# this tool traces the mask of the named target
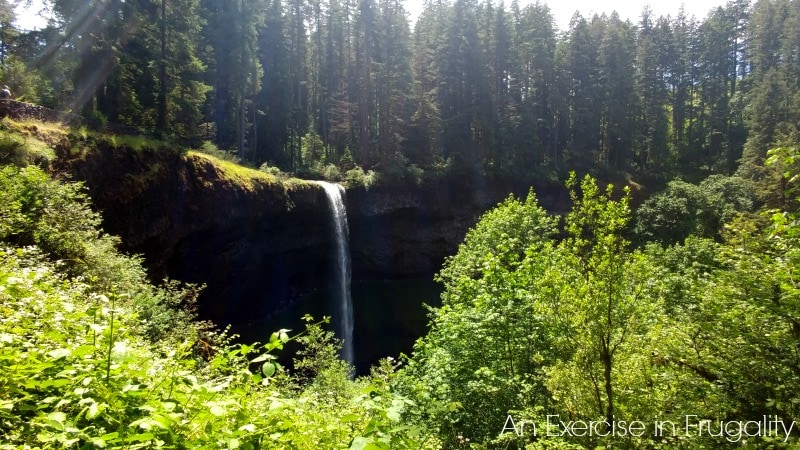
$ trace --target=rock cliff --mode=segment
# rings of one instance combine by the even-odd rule
[[[166,148],[134,148],[116,145],[108,140],[87,138],[58,145],[58,170],[86,183],[94,203],[103,215],[105,231],[121,237],[124,250],[143,255],[153,280],[167,278],[207,285],[200,299],[202,316],[221,324],[245,322],[255,316],[268,315],[303,295],[327,284],[334,253],[332,227],[325,195],[321,187],[311,182],[277,180],[265,174],[193,152],[180,152]],[[434,183],[349,189],[346,198],[354,279],[432,277],[447,256],[455,253],[467,230],[477,222],[479,216],[513,191],[524,196],[528,187],[494,184],[491,189],[466,191],[444,180]],[[545,206],[555,210],[566,200],[562,189],[540,188],[539,198]]]

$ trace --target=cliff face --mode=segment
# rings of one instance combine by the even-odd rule
[[[524,198],[530,187],[524,184],[490,183],[480,189],[465,190],[459,183],[443,181],[417,186],[396,186],[349,190],[347,194],[348,216],[350,221],[351,239],[350,247],[354,274],[369,278],[388,278],[409,277],[433,274],[440,269],[445,257],[456,253],[468,230],[476,224],[482,214],[496,205],[511,193]],[[545,208],[555,211],[564,211],[569,202],[566,191],[560,186],[539,186],[536,190],[538,200]]]
[[[222,324],[243,322],[274,312],[304,294],[327,285],[335,255],[330,212],[323,188],[310,182],[281,183],[264,174],[224,164],[200,154],[148,149],[134,150],[103,141],[81,143],[92,150],[77,152],[75,142],[59,147],[59,170],[85,183],[94,202],[103,215],[105,231],[121,237],[124,250],[143,255],[152,277],[157,280],[165,277],[207,285],[201,297],[201,315]],[[501,185],[488,190],[464,192],[444,181],[420,186],[361,188],[348,190],[346,198],[354,279],[367,278],[393,279],[434,275],[447,255],[454,254],[469,227],[473,226],[483,212],[514,191],[524,196],[528,189]],[[546,206],[559,204],[560,193],[540,196]]]
[[[67,147],[60,149],[61,171],[70,173],[73,179],[84,181],[96,206],[103,214],[105,232],[120,236],[124,250],[143,255],[151,277],[157,281],[165,277],[207,285],[200,299],[202,316],[222,324],[241,321],[243,317],[266,314],[281,307],[291,299],[318,286],[330,263],[327,258],[333,252],[325,193],[313,183],[282,184],[258,172],[225,166],[201,154],[181,154],[166,149],[152,150],[136,150],[114,147],[106,142],[92,142],[92,150],[75,157]]]

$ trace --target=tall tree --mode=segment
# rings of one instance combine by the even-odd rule
[[[524,7],[516,24],[516,32],[515,55],[519,62],[519,69],[510,81],[515,89],[513,97],[520,106],[520,122],[517,130],[516,151],[517,161],[527,168],[540,164],[549,164],[555,168],[560,160],[560,146],[555,130],[557,117],[554,103],[557,96],[555,60],[556,36],[553,18],[547,6],[538,2]]]
[[[641,111],[636,160],[641,169],[653,168],[657,171],[663,163],[667,153],[667,87],[666,83],[669,59],[661,56],[665,49],[664,41],[668,41],[671,37],[668,22],[659,20],[658,24],[654,23],[651,10],[647,7],[642,14],[637,43],[636,64],[639,69],[637,75],[637,89],[641,103]]]
[[[411,111],[411,93],[412,81],[410,45],[411,36],[405,10],[399,0],[379,0],[378,34],[380,41],[378,58],[375,62],[375,92],[377,120],[377,152],[385,166],[402,164],[405,159],[404,150],[408,140]]]
[[[707,122],[706,141],[704,145],[703,157],[704,163],[721,170],[730,171],[740,156],[743,142],[741,111],[732,109],[731,100],[736,91],[739,74],[739,64],[742,48],[742,22],[746,12],[744,2],[734,2],[727,8],[720,7],[714,10],[701,26],[702,46],[701,60],[703,75],[700,86],[701,103]]]
[[[412,51],[413,87],[413,113],[411,119],[410,140],[406,153],[413,162],[429,164],[443,157],[442,140],[443,126],[439,101],[439,61],[437,57],[439,50],[443,46],[445,19],[448,7],[440,0],[427,0],[414,28]]]
[[[162,134],[173,133],[183,137],[192,137],[197,135],[202,117],[201,109],[209,88],[203,81],[205,67],[199,58],[197,48],[203,23],[199,15],[199,0],[161,0],[159,19],[159,32],[160,50],[157,61],[158,71],[158,86],[156,131]]]
[[[601,35],[598,59],[599,69],[598,80],[601,86],[600,129],[600,152],[598,162],[614,169],[625,170],[630,157],[629,152],[634,143],[633,137],[636,126],[635,119],[639,106],[635,93],[635,33],[630,23],[621,21],[615,12],[608,19],[595,17],[592,25],[600,28]]]
[[[258,143],[254,160],[258,165],[268,160],[283,167],[289,167],[291,156],[288,152],[289,136],[291,128],[292,96],[292,82],[290,78],[290,52],[286,17],[281,0],[272,0],[267,7],[265,23],[259,30],[259,57],[263,72],[260,91],[256,104],[259,113],[258,120]]]
[[[592,29],[586,19],[577,13],[572,17],[565,47],[564,66],[568,92],[569,130],[568,153],[574,164],[586,164],[592,161],[592,154],[600,149],[600,112],[596,105],[602,104],[599,79],[599,57],[596,43],[601,42],[602,34]]]
[[[93,116],[95,111],[102,113],[109,111],[109,105],[114,101],[109,97],[119,94],[118,90],[108,89],[110,79],[118,76],[120,51],[140,22],[140,18],[135,13],[135,5],[126,4],[120,0],[103,1],[99,0],[86,1],[66,0],[53,0],[53,11],[63,32],[62,39],[54,48],[66,48],[76,62],[72,75],[73,93],[69,104],[73,110],[81,111],[88,116]]]
[[[19,33],[13,25],[16,18],[14,7],[16,6],[15,2],[11,2],[8,0],[0,0],[0,66],[4,65],[9,54],[9,50],[12,40]]]
[[[488,64],[483,58],[476,14],[476,4],[470,0],[457,0],[452,7],[445,34],[445,41],[439,52],[440,65],[439,70],[439,98],[443,123],[444,151],[446,156],[452,158],[453,167],[457,172],[470,174],[472,181],[482,175],[487,165],[488,153],[493,143],[493,107],[488,72]]]
[[[260,0],[203,0],[206,17],[205,38],[212,51],[208,62],[213,95],[212,107],[216,131],[215,143],[222,148],[236,148],[242,158],[252,159],[252,154],[244,155],[247,142],[247,131],[252,123],[247,112],[258,86],[260,67],[256,57],[257,29],[262,18],[263,7]]]
[[[302,138],[306,133],[309,124],[308,107],[308,89],[307,44],[305,17],[306,4],[304,0],[289,0],[288,16],[289,26],[288,34],[290,54],[289,69],[289,77],[291,84],[292,102],[290,128],[290,167],[295,170],[301,162],[301,154]]]

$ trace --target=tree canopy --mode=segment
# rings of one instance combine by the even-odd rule
[[[14,30],[9,19],[2,28],[2,78],[21,99],[79,112],[94,121],[124,123],[159,135],[192,141],[209,140],[255,166],[266,162],[287,171],[319,174],[331,164],[342,174],[357,167],[401,178],[447,170],[473,178],[487,175],[529,178],[569,170],[625,172],[666,182],[673,174],[698,179],[714,173],[733,174],[742,158],[741,176],[758,181],[770,178],[764,165],[767,149],[796,141],[800,71],[796,56],[800,8],[795,0],[732,1],[700,20],[678,11],[674,16],[656,17],[646,8],[636,23],[621,20],[616,14],[586,17],[576,14],[567,30],[557,30],[548,6],[470,1],[427,2],[413,30],[402,2],[385,0],[244,0],[240,1],[188,0],[76,2],[71,0],[47,0],[54,19],[41,31]]]

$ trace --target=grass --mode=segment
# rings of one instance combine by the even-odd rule
[[[35,125],[17,123],[7,120],[3,120],[0,124],[0,163],[11,163],[19,165],[34,164],[47,164],[51,162],[55,159],[55,153],[51,144],[47,142],[43,135]]]
[[[121,135],[91,130],[85,127],[76,128],[60,123],[39,121],[30,119],[18,120],[5,119],[0,124],[0,162],[6,163],[31,164],[50,163],[56,158],[54,147],[72,137],[70,155],[78,158],[93,151],[91,141],[105,141],[118,150],[123,148],[137,152],[147,149],[170,152],[179,152],[187,160],[202,161],[214,167],[217,176],[224,182],[252,191],[261,186],[282,186],[287,192],[314,187],[315,183],[295,178],[287,178],[245,166],[219,152],[208,151],[205,147],[198,149],[188,149],[169,142],[141,135]],[[158,172],[161,168],[156,161],[152,161],[155,167],[149,173]]]
[[[312,182],[295,178],[283,178],[224,159],[203,152],[198,150],[190,150],[185,153],[184,158],[198,160],[210,163],[217,170],[217,176],[223,181],[233,185],[239,186],[249,191],[255,190],[258,185],[262,185],[281,186],[288,191],[298,190],[316,186],[316,184]]]
[[[115,147],[126,147],[136,151],[140,151],[146,148],[152,149],[167,148],[175,146],[167,141],[153,138],[142,135],[123,135],[91,130],[83,126],[73,130],[73,133],[85,140],[91,137],[98,140],[104,140],[111,143]]]

